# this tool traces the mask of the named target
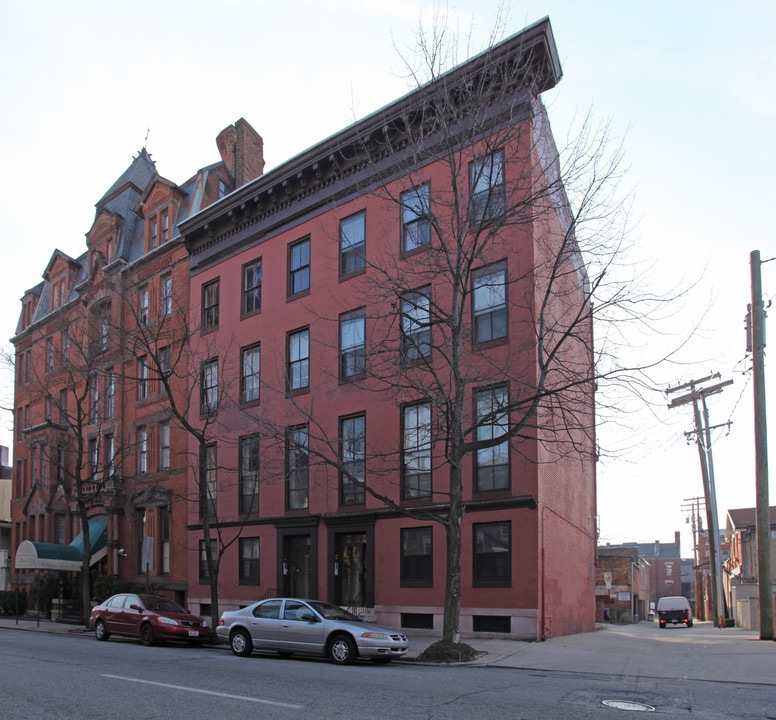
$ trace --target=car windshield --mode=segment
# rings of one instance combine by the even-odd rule
[[[310,601],[309,605],[327,620],[345,620],[353,622],[363,622],[360,618],[341,608],[327,603],[316,601]]]
[[[141,599],[146,609],[156,612],[169,612],[186,613],[186,610],[173,601],[164,598],[151,596],[141,596]]]

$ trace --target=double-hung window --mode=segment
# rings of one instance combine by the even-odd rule
[[[105,382],[105,416],[107,420],[112,420],[115,416],[115,385],[116,377],[114,369],[110,368],[106,373]]]
[[[289,264],[288,295],[292,296],[309,290],[310,286],[310,239],[306,238],[289,246]]]
[[[49,371],[53,370],[54,366],[54,343],[53,338],[49,337],[46,341],[46,370]]]
[[[208,582],[210,575],[207,562],[207,546],[205,540],[199,540],[199,578],[200,582]],[[210,548],[211,558],[217,558],[217,541],[214,539],[210,539]]]
[[[365,314],[363,309],[340,315],[339,326],[339,337],[340,351],[339,374],[341,379],[348,379],[364,375],[366,368],[365,327]]]
[[[507,435],[509,428],[509,401],[507,387],[503,385],[481,390],[475,393],[475,407],[477,427],[477,441],[481,443],[489,443]],[[505,439],[497,444],[479,448],[476,453],[475,470],[475,484],[477,491],[506,490],[510,485],[509,460],[509,440]]]
[[[206,510],[209,516],[214,517],[217,511],[217,445],[214,443],[206,446],[203,451],[204,455],[202,463],[202,471],[204,475],[205,490]]]
[[[508,587],[511,583],[511,524],[508,520],[504,522],[482,523],[473,525],[474,541],[473,564],[473,585],[479,587]]]
[[[144,400],[148,398],[149,394],[149,369],[147,356],[138,357],[137,374],[137,400]]]
[[[432,527],[418,527],[416,528],[402,528],[401,533],[401,564],[400,573],[401,585],[405,587],[431,587],[433,580],[433,568]]]
[[[97,308],[97,335],[95,349],[99,352],[104,352],[109,348],[110,344],[111,320],[111,303],[106,301]]]
[[[431,242],[430,205],[430,184],[426,183],[401,194],[402,244],[401,248],[402,252],[411,252],[420,248],[429,246]]]
[[[431,408],[429,403],[424,402],[405,406],[403,410],[402,439],[402,479],[401,494],[403,499],[413,499],[431,496]]]
[[[308,447],[309,439],[307,425],[292,427],[287,430],[286,445],[286,504],[288,510],[302,510],[308,508],[309,500],[309,454]]]
[[[212,330],[218,327],[219,321],[220,287],[220,280],[216,279],[207,283],[202,286],[202,308],[201,329],[204,331]]]
[[[495,265],[480,269],[473,274],[473,301],[474,337],[475,343],[485,343],[507,337],[508,316],[507,311],[507,285],[506,268],[503,262]]]
[[[339,268],[340,276],[345,276],[364,269],[365,265],[366,251],[365,222],[366,215],[364,210],[340,221],[339,236],[340,249],[339,254],[340,259]]]
[[[365,426],[365,415],[361,415],[340,419],[340,455],[341,469],[340,496],[342,505],[364,504],[365,498],[366,443]]]
[[[149,322],[149,291],[147,286],[143,286],[139,291],[138,302],[138,319],[139,323],[144,325]]]
[[[262,261],[259,259],[243,266],[242,277],[242,314],[247,315],[259,311],[261,307],[262,277]]]
[[[417,291],[404,294],[401,298],[400,310],[401,314],[401,356],[403,361],[412,362],[429,357],[431,353],[431,322],[430,287]]]
[[[161,315],[164,317],[172,314],[173,299],[172,292],[172,274],[167,274],[161,277],[161,305],[160,303]]]
[[[105,469],[105,478],[113,478],[115,471],[115,442],[113,434],[106,434],[104,437]]]
[[[239,513],[254,513],[258,511],[259,489],[259,437],[255,435],[240,437],[239,446],[240,465],[239,470]]]
[[[301,391],[309,387],[309,329],[305,328],[288,334],[287,356],[288,388],[291,393]]]
[[[477,159],[470,164],[470,197],[472,221],[476,224],[482,224],[503,216],[505,209],[504,151],[498,151]]]
[[[239,538],[239,584],[248,584],[255,585],[259,584],[259,537],[251,538]]]
[[[200,409],[202,415],[212,414],[217,410],[218,404],[218,359],[212,359],[202,363],[200,378]]]
[[[159,427],[160,464],[160,470],[166,470],[170,468],[171,451],[170,428],[170,422],[162,422]]]
[[[140,426],[137,431],[137,469],[139,476],[148,472],[148,438],[147,431],[145,426]]]
[[[99,392],[98,377],[96,373],[89,376],[90,390],[89,423],[92,424],[97,424],[99,420]]]
[[[240,401],[243,403],[255,402],[259,400],[260,390],[260,345],[256,344],[249,347],[243,348],[241,352],[240,385]]]

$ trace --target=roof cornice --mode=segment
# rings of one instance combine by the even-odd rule
[[[308,214],[323,205],[342,201],[354,187],[363,188],[376,178],[387,178],[409,154],[407,129],[412,122],[425,122],[435,97],[452,98],[459,90],[462,96],[476,82],[492,84],[499,101],[485,111],[494,125],[504,110],[504,101],[508,97],[511,104],[509,111],[514,115],[516,107],[523,107],[522,113],[528,116],[530,100],[560,82],[562,72],[549,18],[544,18],[455,68],[312,147],[270,172],[245,185],[181,223],[179,229],[192,259],[192,271],[203,267],[244,241],[258,239],[274,231],[295,215]],[[439,149],[430,135],[422,154],[430,159]]]

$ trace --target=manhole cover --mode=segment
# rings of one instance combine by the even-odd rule
[[[605,706],[616,709],[631,711],[655,712],[655,707],[643,703],[617,700],[605,700],[601,702]]]

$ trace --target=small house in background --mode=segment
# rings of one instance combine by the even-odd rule
[[[727,514],[726,527],[726,541],[729,545],[729,555],[723,562],[723,578],[726,601],[737,626],[752,630],[759,629],[759,606],[758,559],[756,529],[756,508],[730,509]],[[770,517],[771,561],[771,576],[776,579],[776,505],[769,508]]]

